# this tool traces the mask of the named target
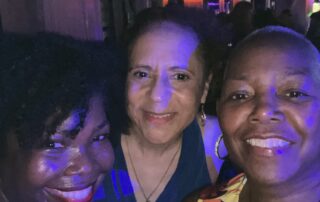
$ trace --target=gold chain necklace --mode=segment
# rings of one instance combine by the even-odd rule
[[[143,195],[146,201],[147,202],[151,202],[150,199],[151,197],[159,187],[162,182],[167,174],[171,166],[181,147],[181,142],[179,145],[177,150],[174,154],[169,164],[161,178],[157,185],[155,187],[148,196],[146,195],[142,185],[138,176],[135,168],[133,162],[132,158],[130,153],[129,146],[127,138],[125,138],[126,145],[128,150],[128,154],[131,166],[132,166],[135,177],[137,180],[139,187],[140,188]]]

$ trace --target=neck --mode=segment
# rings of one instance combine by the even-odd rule
[[[177,167],[181,149],[181,138],[176,139],[175,141],[171,141],[170,144],[154,144],[144,141],[139,138],[134,134],[128,135],[122,135],[121,139],[121,143],[124,154],[126,160],[130,178],[133,183],[131,183],[136,185],[133,187],[137,201],[155,201],[160,195],[171,178]]]
[[[197,115],[196,117],[198,125],[199,125],[201,132],[202,135],[204,135],[205,127],[205,123],[203,123],[203,120],[202,120],[200,115]]]
[[[257,201],[262,202],[283,202],[302,201],[315,202],[319,202],[320,198],[320,180],[313,180],[314,183],[304,184],[300,183],[298,184],[292,183],[288,183],[281,185],[273,186],[275,185],[266,186],[262,186],[256,183],[250,182],[249,178],[248,181],[242,191],[240,195],[240,202],[253,202]]]
[[[131,133],[128,135],[122,135],[123,139],[128,142],[133,151],[131,152],[137,152],[141,155],[146,156],[162,156],[172,152],[176,151],[179,146],[180,145],[182,140],[182,136],[180,135],[176,138],[173,139],[168,142],[159,144],[153,143],[147,140],[147,139],[140,135],[136,135],[135,133]]]

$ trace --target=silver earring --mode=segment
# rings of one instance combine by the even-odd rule
[[[200,111],[201,125],[204,126],[206,121],[206,117],[207,119],[204,109],[204,103],[201,103],[200,107]]]
[[[219,159],[224,160],[226,159],[227,155],[223,157],[222,158],[219,152],[220,144],[223,139],[223,134],[221,134],[215,144],[215,154]]]

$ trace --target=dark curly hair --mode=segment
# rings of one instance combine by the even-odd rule
[[[199,41],[199,59],[202,61],[204,69],[204,75],[208,76],[209,74],[220,61],[221,57],[224,56],[224,50],[229,39],[227,39],[223,29],[221,29],[221,24],[213,14],[202,9],[196,8],[176,6],[170,6],[166,7],[153,7],[142,11],[136,16],[134,25],[130,27],[125,38],[125,39],[129,57],[138,38],[147,32],[152,30],[155,26],[166,22],[173,23],[185,29],[194,33]],[[205,82],[206,78],[203,79]]]
[[[111,125],[111,133],[114,133],[121,128],[122,117],[124,106],[124,88],[125,78],[121,69],[123,60],[106,48],[103,43],[98,42],[80,41],[71,38],[48,33],[42,33],[35,36],[24,36],[12,34],[4,34],[0,42],[0,64],[1,62],[0,85],[3,87],[1,91],[0,106],[1,113],[0,118],[0,145],[0,152],[3,156],[6,150],[6,142],[8,132],[13,130],[17,136],[20,147],[24,149],[30,149],[39,146],[39,142],[46,138],[44,134],[46,131],[54,128],[66,118],[73,109],[81,107],[86,109],[88,100],[94,93],[98,93],[102,95],[104,99],[106,113]],[[50,125],[45,125],[45,119],[59,111],[58,115]]]
[[[222,25],[222,22],[218,20],[214,14],[202,9],[172,5],[167,7],[154,7],[143,10],[136,16],[134,25],[127,30],[124,41],[128,56],[126,57],[130,58],[130,56],[137,40],[144,34],[152,30],[163,23],[172,23],[187,31],[195,34],[199,42],[199,45],[197,51],[197,55],[202,64],[203,77],[202,81],[203,85],[207,80],[209,75],[212,73],[214,78],[220,70],[220,64],[225,55],[227,45],[230,40],[230,36]],[[207,97],[207,102],[211,102],[212,98],[210,91]]]
[[[303,35],[291,29],[286,27],[270,25],[263,28],[258,29],[251,33],[232,49],[224,67],[220,72],[219,79],[216,80],[216,84],[215,93],[216,99],[220,99],[220,98],[225,77],[225,75],[229,70],[232,66],[237,65],[234,61],[241,57],[249,52],[249,50],[254,50],[258,47],[262,47],[266,48],[271,47],[276,47],[283,50],[288,49],[292,49],[292,47],[298,47],[299,49],[304,50],[305,54],[310,54],[318,60],[311,69],[312,74],[315,78],[315,80],[320,81],[320,57],[319,52],[313,44]]]

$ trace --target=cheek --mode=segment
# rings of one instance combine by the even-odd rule
[[[67,163],[65,160],[58,157],[46,157],[40,154],[39,155],[35,154],[30,160],[27,167],[27,176],[28,181],[32,186],[41,187],[45,185],[62,173],[63,169],[66,167]]]
[[[224,137],[224,141],[227,148],[231,157],[232,158],[241,154],[241,147],[242,141],[241,137],[243,133],[246,129],[247,124],[246,124],[250,111],[250,109],[245,107],[240,107],[238,106],[236,107],[228,105],[218,105],[218,117],[220,126]]]
[[[135,101],[135,96],[131,96],[130,99],[128,96],[127,112],[128,115],[130,120],[135,121],[140,120],[141,116],[141,115],[139,116],[140,109],[138,101]]]
[[[308,106],[294,107],[287,108],[285,112],[288,121],[291,126],[303,139],[308,138],[308,136],[313,136],[313,134],[319,134],[320,130],[320,105],[317,103],[313,103],[313,104]]]
[[[114,153],[111,144],[108,142],[106,142],[106,143],[92,148],[92,157],[96,158],[95,159],[95,161],[94,161],[101,172],[106,172],[110,170],[112,168],[114,160]]]
[[[192,107],[192,110],[196,105],[196,109],[198,107],[201,101],[201,98],[204,90],[202,85],[198,83],[193,83],[189,84],[185,84],[178,88],[174,88],[173,91],[172,100],[174,100],[178,101],[181,105],[186,106]]]
[[[303,121],[306,128],[309,128],[313,130],[317,128],[318,128],[320,121],[320,108],[319,104],[315,104],[311,106],[309,110],[305,110],[307,109],[305,107],[304,110],[298,111],[303,114],[301,114],[301,121]]]
[[[188,122],[191,122],[195,117],[199,110],[200,103],[200,99],[197,95],[196,97],[194,92],[187,91],[183,92],[184,91],[181,92],[176,92],[172,97],[170,104],[172,109],[173,109],[179,112],[178,113],[184,117],[184,121],[186,119],[188,119]]]
[[[228,135],[231,136],[235,135],[238,129],[240,129],[240,127],[243,127],[244,123],[247,119],[248,115],[248,110],[250,109],[246,109],[242,107],[233,107],[229,106],[225,105],[227,106],[221,106],[219,110],[219,114],[218,114],[221,127],[222,131]]]
[[[137,108],[138,106],[142,104],[142,103],[146,97],[145,94],[146,94],[145,90],[141,89],[139,85],[133,84],[131,85],[129,84],[126,94],[127,94],[127,100],[128,108],[131,109]]]
[[[132,80],[134,81],[128,81],[127,86],[127,92],[128,98],[129,100],[133,99],[137,99],[135,98],[140,97],[136,95],[138,94],[141,95],[141,94],[145,94],[150,82],[148,81],[136,81]]]
[[[134,115],[139,107],[138,108],[139,104],[139,97],[137,93],[133,92],[129,89],[128,88],[127,95],[127,112],[130,118],[132,119],[132,117],[136,116]]]
[[[193,107],[190,109],[193,109],[195,105],[197,105],[198,104],[200,100],[199,99],[194,93],[186,91],[179,91],[181,92],[176,91],[173,95],[171,99],[171,100],[177,102],[175,103],[179,103],[179,105],[187,107]]]

